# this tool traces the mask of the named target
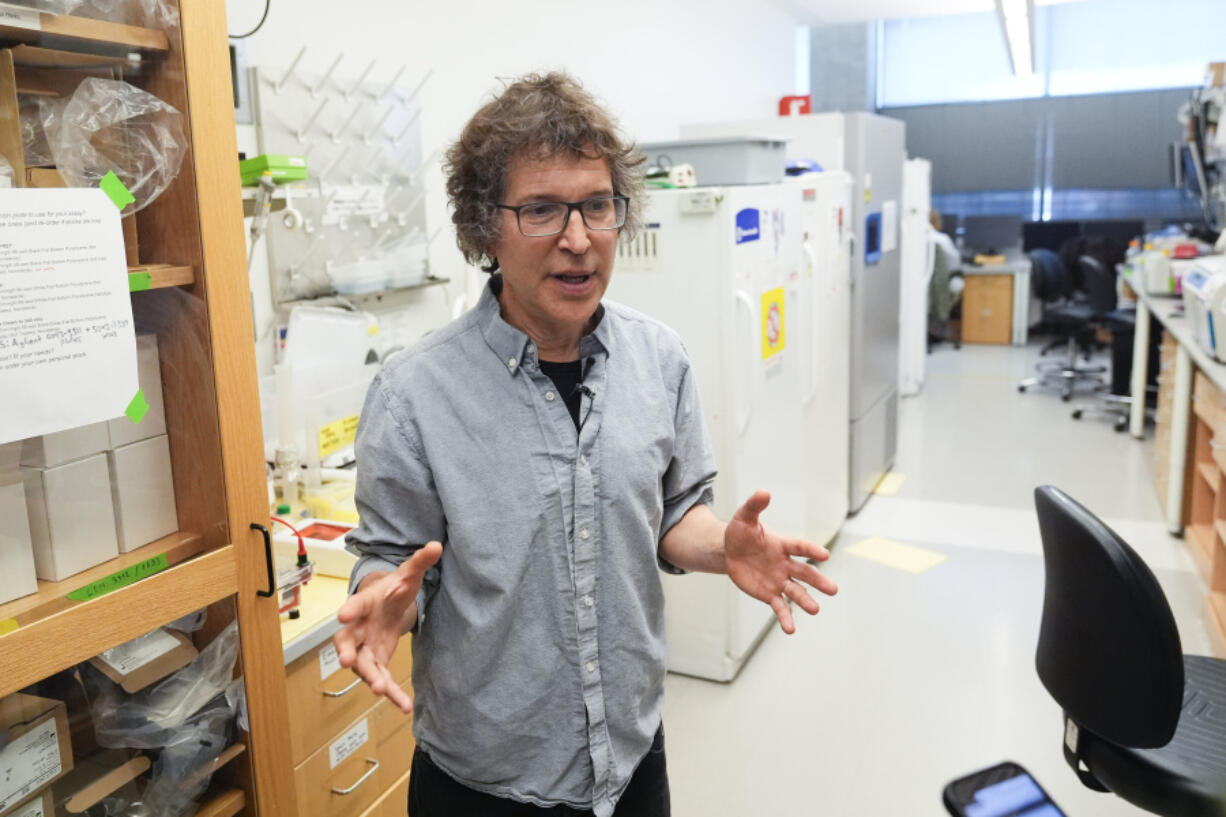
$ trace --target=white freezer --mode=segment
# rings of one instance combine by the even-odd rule
[[[773,499],[762,520],[780,533],[803,534],[807,523],[802,457],[796,456],[801,427],[800,395],[803,371],[803,336],[797,325],[801,307],[802,268],[800,198],[795,186],[779,184],[650,191],[647,196],[646,229],[632,243],[621,245],[607,296],[656,318],[680,333],[689,354],[720,471],[715,487],[716,513],[725,520],[759,487],[770,491]],[[715,680],[731,680],[774,619],[770,607],[741,593],[725,575],[663,576],[670,670]]]
[[[931,163],[924,159],[909,159],[903,164],[902,219],[900,227],[900,278],[901,284],[899,326],[899,392],[903,397],[919,395],[925,381],[927,346],[928,291],[933,272],[935,246],[929,238],[931,199]]]

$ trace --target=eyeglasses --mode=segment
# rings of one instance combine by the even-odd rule
[[[596,197],[578,202],[534,202],[516,206],[497,204],[498,208],[515,212],[520,233],[526,237],[547,237],[562,233],[566,228],[572,211],[578,210],[585,225],[589,230],[612,230],[621,228],[625,222],[629,197],[615,195]]]

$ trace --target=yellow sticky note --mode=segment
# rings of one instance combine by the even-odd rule
[[[883,565],[916,574],[924,572],[946,560],[948,556],[892,540],[875,537],[860,541],[847,548],[848,553]]]
[[[878,483],[873,491],[874,494],[884,496],[894,496],[898,493],[906,479],[905,475],[897,473],[891,472],[885,475]]]
[[[333,422],[319,429],[319,457],[325,458],[354,443],[356,436],[359,415],[353,415]]]
[[[9,619],[0,620],[0,636],[16,631],[19,627],[16,619],[8,618]]]

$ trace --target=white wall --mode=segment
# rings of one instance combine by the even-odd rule
[[[409,89],[431,67],[435,73],[422,92],[424,155],[451,142],[477,107],[499,86],[498,80],[531,71],[561,68],[570,71],[610,107],[627,133],[639,141],[676,138],[680,123],[772,116],[780,96],[794,92],[796,17],[773,3],[735,0],[680,0],[664,3],[634,0],[611,3],[577,3],[536,0],[420,3],[391,0],[273,0],[265,28],[246,41],[249,63],[273,69],[285,68],[304,44],[309,49],[303,63],[308,72],[321,73],[341,51],[346,55],[336,75],[356,78],[373,58],[378,61],[371,77],[387,81],[402,65],[409,65],[400,84]],[[438,165],[427,176],[429,229],[447,226],[431,247],[431,270],[452,279],[451,293],[423,294],[410,319],[417,334],[446,321],[446,297],[462,294],[467,270],[455,247]],[[263,0],[227,0],[231,33],[250,30],[263,10]],[[239,127],[240,149],[255,149],[251,129]],[[267,371],[268,353],[261,351],[261,370]],[[262,282],[256,282],[258,322],[262,308],[258,298]]]

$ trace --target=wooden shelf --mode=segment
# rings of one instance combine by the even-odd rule
[[[75,16],[38,13],[38,27],[22,27],[14,25],[0,25],[0,41],[14,42],[71,48],[99,48],[114,52],[133,50],[160,53],[169,52],[169,40],[164,32],[146,28]]]
[[[162,264],[132,266],[128,268],[129,278],[129,289],[133,292],[178,286],[192,285],[195,281],[194,269],[189,266],[177,266]]]
[[[1214,528],[1221,542],[1218,546],[1226,547],[1226,520],[1219,520],[1214,521]]]
[[[1197,469],[1200,476],[1206,481],[1213,492],[1217,493],[1220,485],[1221,473],[1215,462],[1202,462],[1197,465]]]
[[[1226,658],[1226,592],[1209,593],[1206,599],[1206,617],[1208,626],[1216,655],[1220,658]]]
[[[6,669],[0,676],[0,697],[94,656],[103,651],[138,636],[159,625],[185,616],[233,594],[236,583],[235,549],[231,544],[198,556],[203,546],[200,538],[186,533],[166,538],[60,583],[41,583],[37,593],[0,606],[0,665]],[[163,556],[171,566],[128,585],[87,600],[69,598],[67,594],[113,574]]]
[[[222,791],[215,793],[194,813],[193,817],[233,817],[243,810],[247,804],[244,792],[239,789],[227,789]]]
[[[1185,530],[1185,540],[1188,546],[1188,551],[1207,585],[1211,584],[1212,576],[1212,567],[1210,557],[1215,540],[1214,526],[1210,524],[1189,524]]]

